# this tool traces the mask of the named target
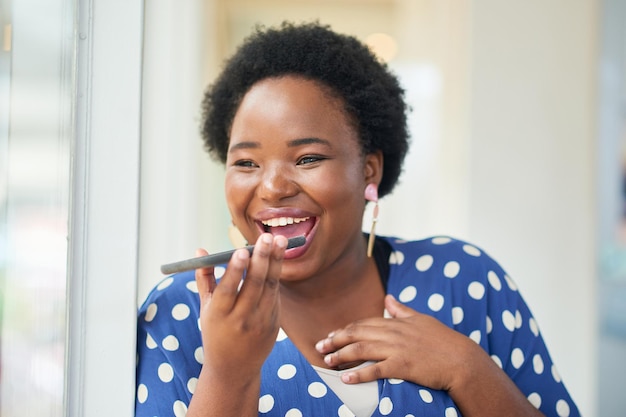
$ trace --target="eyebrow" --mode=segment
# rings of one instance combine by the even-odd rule
[[[320,144],[328,147],[332,147],[328,140],[314,137],[308,137],[306,138],[301,138],[292,140],[288,142],[288,147],[295,147],[312,144]],[[244,141],[233,145],[229,148],[229,152],[241,149],[257,149],[261,147],[261,143],[253,141]]]
[[[292,140],[288,143],[288,147],[294,147],[311,144],[321,144],[330,147],[331,145],[329,141],[324,139],[314,137],[310,137],[308,138],[301,138]]]
[[[231,146],[230,147],[228,151],[229,153],[239,149],[251,149],[260,148],[260,143],[258,142],[244,141],[246,142],[240,142]]]

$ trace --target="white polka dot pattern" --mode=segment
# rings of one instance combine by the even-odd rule
[[[436,237],[432,239],[432,243],[436,245],[443,245],[447,244],[451,242],[451,238],[447,237]]]
[[[539,334],[539,330],[536,322],[532,316],[529,320],[529,325],[532,332],[535,336],[538,336]]]
[[[389,263],[393,265],[399,265],[403,264],[404,260],[404,256],[402,252],[392,252],[390,256]]]
[[[460,324],[463,320],[464,316],[464,312],[462,307],[457,307],[452,308],[452,316],[453,324],[456,325]]]
[[[137,401],[142,404],[147,400],[148,395],[148,391],[147,386],[143,384],[139,384],[137,388]]]
[[[501,360],[498,356],[494,355],[491,355],[492,360],[502,369],[503,368],[503,364]]]
[[[406,303],[410,302],[415,299],[415,298],[417,294],[417,289],[413,286],[407,286],[407,287],[403,289],[398,298],[401,302]]]
[[[339,407],[338,412],[338,416],[341,417],[355,417],[355,414],[344,404],[343,404]]]
[[[424,255],[417,259],[417,260],[415,264],[418,271],[423,272],[427,271],[432,266],[433,262],[433,257],[430,255]]]
[[[485,293],[485,288],[483,284],[479,282],[472,282],[468,287],[468,292],[471,297],[476,300],[481,300]]]
[[[385,397],[380,400],[379,405],[379,412],[383,415],[389,415],[393,410],[393,404],[390,398],[389,397]]]
[[[355,414],[349,409],[347,405],[343,404],[342,404],[337,411],[337,413],[339,416],[340,417],[355,417]]]
[[[297,371],[295,366],[291,364],[285,364],[280,367],[277,374],[280,379],[287,380],[293,378],[296,374]]]
[[[459,274],[460,270],[460,265],[458,262],[454,261],[450,261],[444,266],[444,270],[443,272],[445,277],[450,278],[454,278]]]
[[[431,310],[436,312],[441,310],[443,307],[445,301],[444,297],[440,294],[432,294],[428,299],[428,306]]]
[[[469,336],[469,338],[475,342],[475,343],[480,344],[482,336],[481,335],[481,331],[479,330],[474,330],[476,331],[471,332]]]
[[[535,392],[533,392],[527,397],[530,403],[536,408],[540,408],[541,404],[541,398],[539,394]]]
[[[189,307],[185,304],[177,304],[172,310],[172,316],[175,320],[180,321],[184,320],[189,316],[190,312],[190,311]]]
[[[299,409],[293,408],[289,410],[288,410],[284,417],[302,417],[302,413]]]
[[[559,383],[561,382],[561,378],[556,366],[553,365],[551,369],[551,371],[553,378],[555,382]]]
[[[556,407],[557,413],[559,417],[569,417],[570,413],[570,408],[567,402],[566,401],[561,399],[557,402]]]
[[[524,355],[521,349],[517,348],[515,348],[512,353],[511,356],[511,362],[514,368],[518,369],[523,365],[524,361]]]
[[[151,322],[154,318],[156,316],[157,310],[158,308],[156,304],[153,303],[148,306],[144,319],[147,322]]]
[[[494,289],[497,291],[501,291],[502,286],[501,282],[497,274],[493,271],[489,271],[488,274],[488,279],[489,283],[492,287]]]
[[[315,398],[320,398],[325,396],[327,392],[327,388],[326,385],[321,382],[312,382],[308,387],[308,391],[311,396]]]
[[[490,334],[493,328],[493,323],[490,317],[488,316],[486,316],[486,333],[489,334]]]
[[[274,405],[274,399],[272,395],[267,394],[260,397],[259,402],[258,411],[261,413],[267,413],[273,409]]]
[[[204,362],[204,354],[202,346],[197,347],[194,352],[194,357],[196,361],[200,364],[203,364]]]
[[[161,291],[170,286],[174,281],[173,277],[168,277],[161,281],[161,283],[157,285],[156,289],[160,291]]]
[[[548,417],[579,417],[579,412],[566,391],[545,347],[537,324],[520,295],[516,284],[497,263],[476,246],[446,237],[436,237],[428,240],[412,242],[388,239],[392,247],[389,259],[390,270],[387,291],[412,309],[432,316],[465,335],[486,350],[493,361],[509,375],[532,404]],[[191,271],[166,278],[157,285],[140,309],[138,315],[138,357],[136,407],[136,417],[151,417],[157,415],[183,416],[196,389],[204,358],[199,322],[199,302],[194,273]],[[295,347],[285,332],[280,328],[273,348],[263,367],[258,407],[259,417],[298,417],[314,415],[332,415],[340,417],[355,417],[353,413],[323,381]],[[446,392],[430,389],[399,378],[392,378],[379,383],[379,400],[374,415],[409,417],[427,415],[449,417],[460,417],[460,413]],[[218,266],[214,269],[217,279],[224,275],[225,268]]]
[[[189,379],[187,383],[187,388],[190,393],[193,394],[195,391],[196,385],[197,387],[198,378],[194,377],[193,377]]]
[[[183,402],[179,400],[178,400],[174,402],[173,406],[174,416],[177,417],[182,417],[186,416],[187,410],[187,405]]]
[[[166,383],[172,381],[174,375],[172,366],[168,363],[162,363],[158,368],[158,374],[159,378],[161,381]]]
[[[463,250],[468,254],[475,257],[479,257],[481,254],[480,250],[472,245],[466,244],[464,245],[463,246]]]
[[[149,349],[154,349],[158,347],[157,343],[154,340],[150,334],[147,334],[146,337],[146,347]]]
[[[178,349],[179,345],[178,339],[174,336],[170,335],[163,339],[162,345],[164,349],[170,351],[174,351]]]
[[[502,313],[502,321],[504,325],[504,326],[508,331],[513,332],[515,329],[515,317],[510,311],[506,310],[505,309]]]
[[[456,409],[452,407],[449,407],[445,409],[445,417],[458,417],[459,415]]]
[[[196,281],[191,281],[186,284],[186,288],[190,290],[190,291],[194,293],[198,293],[198,289]]]
[[[426,403],[432,403],[433,401],[433,397],[431,393],[428,390],[424,389],[420,389],[419,392],[419,394],[422,400]]]
[[[538,374],[542,374],[544,370],[544,367],[543,360],[539,354],[535,354],[533,358],[533,367],[534,371]]]

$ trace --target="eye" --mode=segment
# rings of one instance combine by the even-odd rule
[[[241,167],[246,168],[252,168],[257,167],[257,164],[255,163],[251,160],[238,160],[233,163],[233,166]]]
[[[302,157],[298,160],[297,165],[306,165],[315,163],[327,159],[326,157],[319,155],[307,155]]]

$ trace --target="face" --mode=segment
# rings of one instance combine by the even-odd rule
[[[244,97],[233,120],[226,164],[226,197],[233,221],[250,243],[265,231],[290,237],[304,235],[307,241],[304,246],[288,250],[285,255],[282,279],[295,279],[321,272],[356,253],[365,254],[365,246],[361,231],[361,226],[364,207],[364,189],[369,182],[379,183],[382,170],[381,154],[362,155],[357,134],[343,108],[340,100],[331,96],[328,91],[315,82],[290,76],[262,80],[253,86]]]

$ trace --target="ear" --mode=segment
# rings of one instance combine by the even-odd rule
[[[365,156],[364,167],[364,179],[366,184],[371,183],[380,184],[382,178],[383,168],[383,155],[381,150],[375,151],[377,152],[370,153]]]

